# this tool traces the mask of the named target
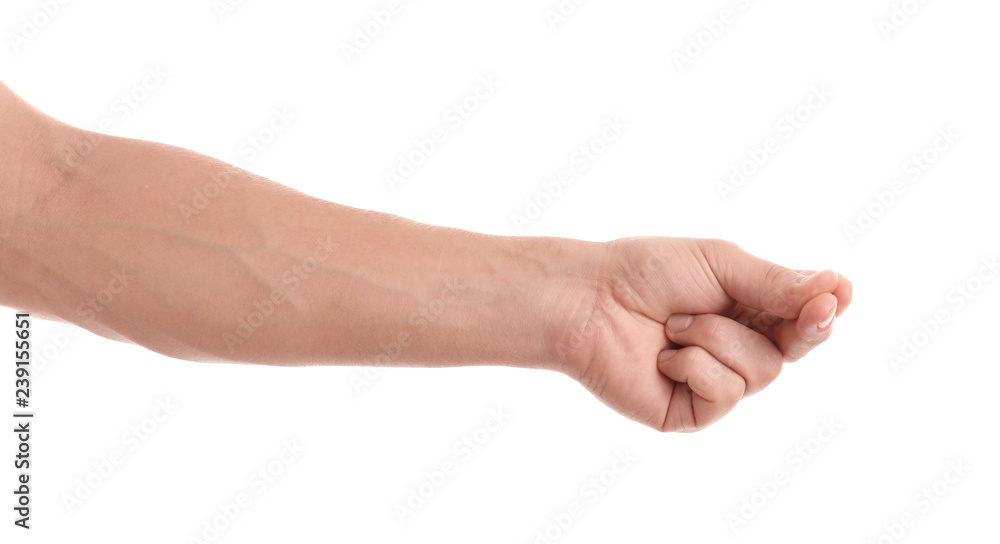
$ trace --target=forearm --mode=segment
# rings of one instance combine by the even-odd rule
[[[559,369],[556,347],[570,322],[584,318],[592,304],[601,245],[565,239],[499,237],[423,225],[384,214],[354,209],[315,199],[193,152],[158,144],[103,136],[90,154],[56,154],[52,176],[37,179],[0,251],[4,263],[0,303],[54,316],[112,337],[121,337],[176,358],[279,364],[362,363],[437,366],[486,363]],[[64,149],[85,149],[92,134],[74,131],[60,145]],[[195,192],[214,182],[222,189],[206,200],[194,200]]]

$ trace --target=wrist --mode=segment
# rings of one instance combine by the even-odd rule
[[[560,372],[577,379],[583,372],[590,358],[595,313],[604,292],[602,274],[606,244],[572,239],[540,238],[515,238],[514,242],[523,248],[523,266],[535,272],[529,276],[526,294],[528,309],[525,313],[533,323],[529,329],[540,332],[541,349],[536,367]]]

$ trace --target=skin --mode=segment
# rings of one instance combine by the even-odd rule
[[[0,304],[45,318],[70,322],[112,339],[134,343],[171,357],[195,361],[293,365],[348,365],[419,366],[502,365],[559,371],[576,380],[618,413],[661,431],[694,431],[706,427],[776,378],[784,363],[797,360],[831,336],[833,319],[851,304],[851,283],[838,273],[791,270],[750,255],[731,242],[646,236],[601,243],[546,237],[503,237],[426,225],[382,213],[356,209],[317,199],[214,159],[169,145],[101,135],[68,126],[36,110],[0,83],[0,193]]]

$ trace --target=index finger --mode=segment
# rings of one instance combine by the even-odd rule
[[[733,243],[720,241],[711,241],[702,245],[703,254],[720,285],[730,298],[746,306],[775,315],[784,319],[797,319],[805,304],[821,293],[831,293],[837,290],[839,279],[838,274],[830,270],[807,275],[754,256]]]
[[[806,303],[798,319],[781,321],[768,330],[762,331],[781,351],[786,362],[793,362],[803,357],[820,344],[828,339],[833,329],[833,322],[838,309],[838,299],[834,294],[824,293],[815,297]]]

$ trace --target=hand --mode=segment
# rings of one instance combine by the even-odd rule
[[[761,390],[777,377],[784,363],[797,360],[831,336],[833,317],[841,315],[851,302],[852,286],[846,278],[830,271],[791,270],[752,256],[732,243],[718,240],[659,238],[628,238],[609,243],[598,274],[600,287],[589,315],[573,324],[558,349],[567,372],[611,408],[628,417],[661,431],[694,431],[703,429],[730,411],[741,398]]]

